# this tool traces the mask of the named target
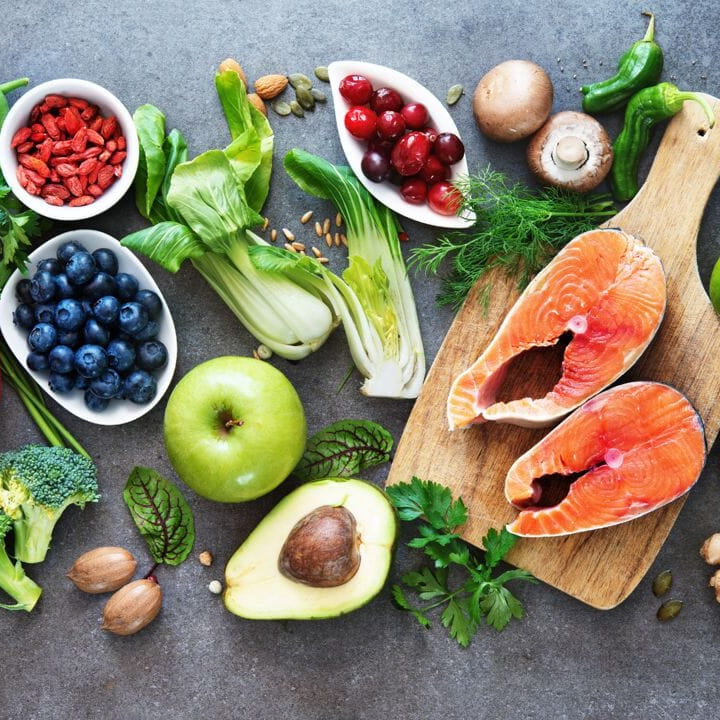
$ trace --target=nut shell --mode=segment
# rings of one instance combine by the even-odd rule
[[[130,581],[135,573],[137,564],[135,559],[131,553],[122,547],[107,546],[93,549],[79,556],[66,576],[82,591],[91,594],[99,594],[116,590]]]
[[[246,76],[240,64],[234,58],[227,58],[220,63],[218,70],[221,73],[227,70],[231,70],[237,73],[247,90],[248,84]]]
[[[264,115],[267,116],[267,109],[263,101],[257,94],[253,93],[249,93],[247,96],[248,101],[259,111]]]
[[[258,96],[266,101],[274,98],[280,94],[285,89],[288,84],[288,79],[285,75],[275,74],[270,74],[258,78],[255,82],[255,91]]]
[[[140,579],[126,585],[112,595],[106,604],[104,610],[102,628],[117,635],[126,636],[135,634],[148,625],[159,613],[162,603],[162,591],[158,583],[148,579]]]

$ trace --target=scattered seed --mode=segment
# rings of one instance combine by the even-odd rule
[[[291,252],[295,252],[295,248],[289,243],[285,243],[284,246],[285,249]]]
[[[275,113],[281,116],[288,116],[292,111],[291,105],[285,101],[279,100],[275,100],[271,105],[271,107]]]
[[[334,243],[336,247],[339,247],[341,243],[340,233],[336,232],[334,236]]]
[[[464,87],[460,84],[455,84],[450,87],[447,93],[446,99],[446,103],[451,106],[457,103],[461,97],[464,93]]]
[[[332,247],[333,241],[332,236],[330,233],[326,233],[325,236],[325,240],[326,244],[328,247]]]
[[[328,68],[324,66],[320,66],[314,69],[314,73],[316,77],[320,80],[324,82],[329,82],[329,75]]]
[[[274,242],[277,240],[277,236],[278,234],[276,229],[273,229],[271,232],[271,241]]]
[[[320,238],[324,237],[323,236],[323,232],[321,224],[317,221],[315,223],[315,229],[316,235]]]
[[[327,101],[327,97],[325,93],[317,89],[313,88],[310,91],[315,101],[320,103],[324,103]]]
[[[325,218],[325,219],[323,223],[323,233],[326,234],[330,231],[331,222],[330,218]]]
[[[208,585],[208,590],[212,593],[216,595],[222,593],[223,587],[221,582],[217,580],[212,580]]]
[[[293,73],[288,76],[289,83],[296,90],[301,87],[305,88],[306,90],[310,90],[312,86],[312,82],[310,78],[305,75],[301,73]]]
[[[406,242],[410,239],[405,231],[399,233],[398,238],[401,242]]]
[[[212,565],[213,561],[213,556],[210,552],[206,550],[199,554],[198,559],[201,565],[208,567]]]
[[[298,102],[304,110],[313,111],[315,107],[315,100],[310,90],[301,86],[296,89],[296,97]]]
[[[272,351],[267,345],[262,344],[257,347],[257,353],[261,360],[269,360],[272,356]]]
[[[282,228],[282,231],[285,237],[288,241],[293,242],[295,239],[295,235],[287,228]]]
[[[339,211],[336,215],[335,220],[336,227],[341,227],[343,223],[343,219]]]
[[[306,246],[303,243],[295,241],[291,243],[293,248],[297,251],[304,251]]]
[[[346,247],[348,247],[348,242],[347,238],[344,234],[340,234],[340,239],[342,244]]]
[[[295,116],[300,117],[306,116],[304,110],[297,100],[292,100],[289,106],[291,111]]]
[[[318,258],[318,260],[320,263],[325,264],[329,263],[329,259],[326,257],[322,257]]]
[[[575,74],[572,75],[573,79],[577,79],[577,75]]]
[[[671,620],[678,616],[678,615],[682,609],[683,605],[682,601],[678,600],[668,600],[660,606],[657,612],[657,619],[661,621],[666,621]]]
[[[263,231],[266,231],[269,225],[269,220],[266,216],[264,219],[264,222],[262,228]]]
[[[305,256],[306,254],[307,253],[303,250],[300,250],[299,253],[300,255]]]
[[[673,580],[672,574],[669,570],[665,570],[658,575],[654,580],[652,586],[652,592],[657,597],[661,597],[667,593],[672,586]]]
[[[312,246],[312,251],[316,258],[318,258],[322,256],[322,252],[317,248],[318,247]]]
[[[259,360],[261,360],[260,359],[259,355],[255,349],[254,348],[252,352],[254,359]]]
[[[312,218],[313,212],[314,211],[310,210],[305,213],[301,216],[300,223],[305,224]]]

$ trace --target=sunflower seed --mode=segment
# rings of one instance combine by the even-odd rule
[[[340,247],[341,241],[340,233],[336,232],[334,236],[334,243],[336,247]]]
[[[314,88],[313,87],[310,91],[312,95],[316,102],[323,103],[327,102],[327,98],[326,94],[319,90]]]
[[[291,243],[293,248],[297,251],[304,251],[306,246],[302,243],[295,241]]]
[[[342,234],[340,234],[340,239],[342,243],[345,247],[348,247],[348,241],[346,235]]]
[[[335,218],[335,223],[338,228],[342,226],[343,220],[341,215],[338,211]]]
[[[324,82],[329,82],[329,77],[328,68],[324,66],[320,66],[314,69],[314,73],[316,77],[320,80]]]
[[[300,220],[301,224],[305,224],[312,218],[313,212],[314,211],[310,210],[303,214]]]
[[[654,580],[652,586],[652,592],[657,597],[661,597],[667,593],[672,586],[673,580],[672,574],[669,570],[665,570],[658,575]]]
[[[683,605],[682,601],[678,600],[668,600],[660,606],[657,612],[657,619],[661,621],[666,621],[671,620],[678,616],[678,615],[682,609]]]
[[[278,234],[276,229],[272,229],[271,234],[271,241],[274,242],[277,240],[277,236]]]
[[[293,233],[287,228],[282,228],[282,231],[286,239],[290,242],[294,241],[295,237]]]
[[[315,224],[315,229],[316,235],[320,238],[324,237],[323,236],[323,232],[322,227],[320,223],[316,221]]]
[[[310,90],[304,87],[300,86],[296,90],[296,96],[297,100],[302,107],[306,110],[310,111],[314,110],[315,106],[315,100]]]
[[[301,73],[293,73],[288,76],[289,83],[296,91],[299,87],[303,87],[309,91],[312,86],[312,82],[309,77]]]
[[[291,244],[289,243],[284,243],[284,248],[290,252],[295,252],[295,250]]]
[[[292,100],[289,106],[293,114],[298,117],[304,117],[305,113],[303,109],[297,100]]]
[[[329,259],[326,257],[322,257],[318,258],[318,260],[320,263],[325,264],[329,263]]]
[[[292,111],[291,105],[284,101],[280,100],[275,100],[271,105],[271,107],[275,113],[281,116],[288,116]]]
[[[323,233],[327,234],[330,230],[331,222],[330,218],[325,218],[324,222],[323,223]]]
[[[460,84],[455,84],[449,88],[446,98],[446,103],[451,106],[457,103],[461,97],[464,93],[464,87]]]
[[[322,256],[322,252],[317,248],[318,247],[312,246],[312,251],[316,258],[318,258]]]

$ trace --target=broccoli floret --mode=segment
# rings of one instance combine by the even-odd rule
[[[4,540],[13,527],[13,520],[7,515],[0,511],[0,588],[13,598],[17,603],[12,605],[0,603],[0,608],[11,610],[25,610],[29,612],[33,609],[43,591],[36,583],[26,576],[20,560],[13,562],[8,555]]]
[[[49,547],[54,526],[67,506],[73,504],[83,507],[88,502],[94,502],[99,499],[96,468],[90,459],[64,447],[30,445],[0,455],[0,509],[12,519],[15,539],[14,555],[17,560],[28,563],[38,563],[44,560]]]

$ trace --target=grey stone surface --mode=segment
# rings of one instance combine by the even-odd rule
[[[381,718],[691,718],[717,717],[720,610],[706,584],[709,571],[696,553],[703,538],[720,527],[717,452],[710,454],[708,467],[647,578],[624,604],[610,612],[598,612],[544,585],[517,588],[528,609],[527,618],[499,634],[483,629],[468,650],[460,650],[437,623],[427,632],[393,607],[387,593],[348,617],[326,622],[247,622],[230,615],[205,586],[220,577],[227,558],[287,488],[239,507],[214,504],[186,492],[197,519],[197,550],[212,549],[217,561],[209,570],[192,559],[180,567],[159,569],[165,602],[160,617],[138,636],[121,640],[99,630],[103,598],[79,594],[63,576],[79,553],[100,544],[126,545],[146,567],[151,561],[122,501],[121,490],[131,466],[141,462],[171,476],[162,441],[163,402],[143,419],[121,429],[94,427],[59,412],[99,464],[104,499],[96,507],[68,512],[58,527],[48,561],[31,571],[46,593],[33,615],[1,613],[0,717],[16,720],[36,718],[233,718],[317,720],[377,720]],[[36,83],[63,75],[89,78],[113,90],[131,109],[144,102],[155,102],[187,136],[192,154],[225,144],[228,136],[211,81],[219,59],[236,56],[251,78],[270,72],[310,71],[336,58],[359,58],[386,64],[414,76],[443,98],[449,85],[460,82],[471,92],[480,76],[498,61],[527,56],[548,69],[556,86],[555,110],[579,107],[578,85],[608,75],[620,54],[644,32],[643,4],[620,2],[454,2],[432,3],[250,0],[185,3],[141,2],[29,3],[8,0],[2,4],[3,40],[0,44],[0,75],[4,79],[27,74]],[[292,380],[304,401],[311,431],[343,417],[372,418],[386,424],[398,440],[412,403],[363,398],[354,380],[336,392],[351,360],[340,331],[317,354],[296,365],[273,360]],[[190,266],[173,276],[148,263],[173,311],[181,340],[176,380],[197,363],[221,354],[250,354],[254,342]],[[710,0],[689,3],[655,0],[659,37],[666,54],[665,76],[688,88],[719,92],[717,8]],[[298,217],[309,207],[324,216],[327,207],[303,195],[283,174],[280,158],[295,145],[343,161],[329,105],[301,120],[272,116],[277,148],[272,193],[266,210],[275,225],[299,228]],[[522,145],[496,146],[482,139],[472,121],[469,96],[452,110],[465,141],[472,169],[490,163],[516,177],[526,177]],[[434,356],[453,315],[433,305],[438,283],[417,275],[413,280],[429,359]],[[11,391],[5,391],[0,404],[0,450],[40,438]],[[650,586],[652,575],[667,567],[675,574],[674,596],[684,599],[686,608],[675,622],[660,626]],[[699,245],[700,272],[705,282],[719,250],[720,203],[716,191],[703,223]],[[119,237],[143,224],[130,198],[89,225]],[[401,548],[392,576],[397,577],[416,563],[417,558]],[[431,239],[432,231],[407,222],[413,245]],[[386,468],[371,477],[381,483]],[[606,122],[614,133],[617,119]]]

